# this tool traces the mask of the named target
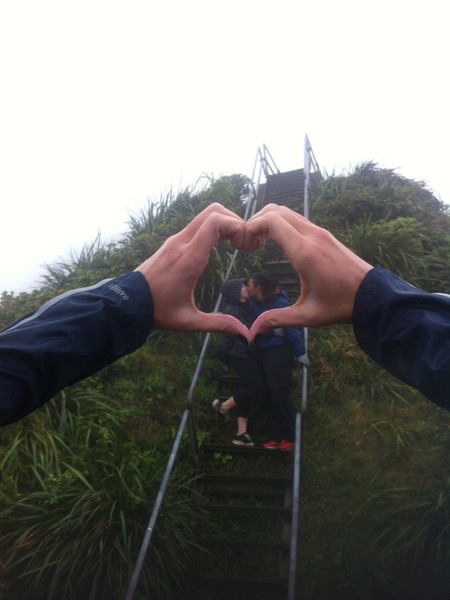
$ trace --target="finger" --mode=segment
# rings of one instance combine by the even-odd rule
[[[193,290],[198,278],[206,266],[211,249],[220,239],[226,239],[243,236],[243,221],[228,211],[226,213],[210,211],[207,215],[203,214],[201,219],[197,221],[187,237],[184,230],[170,237],[144,264],[139,266],[138,270],[152,270],[158,274],[158,279],[162,277],[169,282],[175,275],[184,283],[179,288],[186,292],[186,284],[189,290]],[[174,281],[170,281],[170,288],[174,285]]]
[[[282,248],[289,259],[293,262],[299,255],[301,248],[302,241],[306,241],[306,236],[311,230],[310,226],[315,227],[310,222],[303,218],[296,219],[301,215],[297,215],[288,209],[287,211],[277,210],[267,210],[263,213],[251,219],[246,225],[246,241],[261,236],[267,239],[271,239],[275,242]],[[281,209],[286,207],[277,207]]]
[[[172,244],[181,266],[180,270],[180,289],[185,291],[185,299],[189,298],[189,302],[193,308],[194,302],[193,298],[195,286],[199,278],[208,264],[211,248],[220,240],[227,239],[238,240],[243,237],[243,221],[227,214],[221,213],[210,213],[197,229],[191,239],[185,244],[179,244],[179,240],[172,240]]]
[[[181,231],[177,235],[181,241],[187,243],[192,239],[207,220],[213,215],[222,215],[230,218],[241,224],[242,229],[245,223],[241,218],[234,213],[218,203],[212,203],[200,213]]]
[[[207,256],[208,258],[211,248],[220,240],[230,240],[238,245],[244,236],[244,221],[229,211],[221,212],[210,212],[196,229],[188,243],[189,250],[198,258]]]
[[[244,324],[234,317],[220,313],[206,313],[197,310],[191,311],[185,313],[186,321],[179,323],[181,329],[185,331],[199,331],[231,335],[239,335],[248,340],[251,333]]]
[[[271,329],[299,326],[309,326],[307,313],[303,314],[299,304],[297,304],[292,306],[279,309],[273,309],[265,312],[257,318],[250,329],[249,342],[252,343],[257,336]]]
[[[262,209],[248,220],[248,223],[251,223],[255,220],[262,216],[264,216],[268,213],[276,213],[283,217],[287,221],[293,225],[297,223],[301,226],[302,225],[307,228],[308,226],[315,227],[310,221],[303,216],[287,207],[272,203],[269,203]]]
[[[210,211],[202,216],[191,230],[191,234],[186,237],[182,231],[168,239],[159,250],[142,265],[136,269],[142,272],[151,286],[154,302],[154,326],[159,329],[182,330],[198,330],[206,331],[213,327],[214,331],[225,329],[233,333],[237,326],[230,325],[227,319],[216,318],[210,323],[196,308],[194,300],[194,288],[208,261],[211,248],[219,239],[226,239],[243,235],[243,221],[228,211],[218,211]],[[237,332],[242,333],[241,327],[237,327]]]

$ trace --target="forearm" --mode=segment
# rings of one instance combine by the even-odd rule
[[[18,420],[44,403],[65,387],[89,376],[121,357],[134,351],[142,345],[149,334],[153,323],[153,306],[151,293],[148,285],[141,273],[133,272],[91,287],[73,291],[53,299],[31,315],[0,333],[0,424],[6,424]]]
[[[356,338],[360,346],[370,357],[396,377],[421,391],[428,399],[450,411],[450,298],[444,295],[427,293],[413,287],[394,275],[381,269],[373,269],[366,275],[356,295],[353,317],[353,325]]]

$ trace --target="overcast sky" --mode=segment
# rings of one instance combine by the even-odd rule
[[[449,45],[447,9],[445,1],[380,0],[376,3],[359,0],[276,0],[189,0],[0,0],[0,199],[1,203],[0,246],[0,291],[28,291],[38,283],[43,272],[42,265],[64,259],[100,234],[109,240],[126,231],[129,214],[166,192],[193,184],[204,172],[217,177],[234,173],[251,175],[258,146],[266,144],[281,171],[303,167],[303,139],[307,133],[321,169],[339,173],[370,159],[409,178],[426,182],[440,199],[450,203],[447,142],[450,138],[448,73]]]

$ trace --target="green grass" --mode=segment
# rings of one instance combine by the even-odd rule
[[[351,366],[332,352],[328,338],[323,346],[318,339],[319,364],[313,362],[311,379],[317,384],[312,386],[308,411],[304,420],[299,576],[302,600],[329,598],[397,599],[448,598],[450,590],[450,577],[443,572],[442,564],[448,564],[450,549],[449,517],[450,503],[448,474],[450,465],[449,446],[449,413],[439,409],[371,364],[359,373],[356,359]],[[334,369],[334,382],[323,386],[322,374],[313,372],[322,367],[329,373]],[[423,580],[428,582],[429,596],[420,596],[424,589],[417,583]],[[345,350],[350,341],[341,340],[340,351]]]
[[[0,487],[0,591],[5,600],[31,596],[34,600],[107,598],[124,597],[177,427],[186,402],[186,392],[201,338],[191,338],[187,349],[182,336],[155,336],[141,351],[66,392],[23,421],[0,431],[2,481]],[[376,367],[358,350],[348,327],[311,331],[308,409],[304,417],[299,544],[299,590],[302,600],[385,600],[423,600],[424,581],[438,600],[447,600],[450,587],[447,567],[450,556],[449,415]],[[184,569],[196,544],[189,504],[190,482],[193,472],[185,441],[157,526],[136,600],[157,589],[160,598],[174,598],[185,583]],[[215,429],[207,425],[213,415],[210,407],[221,366],[209,358],[193,401],[201,441],[231,441],[234,430],[231,424]],[[214,457],[209,468],[240,472],[237,462],[231,454]],[[254,474],[269,472],[266,459],[257,458],[252,467]],[[270,534],[269,519],[260,518],[256,525],[261,534]],[[270,556],[260,569],[261,578],[269,571]],[[231,554],[225,554],[230,569],[234,569]],[[296,391],[302,382],[297,372]]]

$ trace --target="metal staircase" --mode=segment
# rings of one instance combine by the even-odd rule
[[[193,558],[192,570],[199,598],[210,600],[233,600],[237,598],[247,598],[251,600],[285,600],[288,592],[288,572],[290,541],[290,526],[292,514],[292,454],[266,450],[260,447],[243,448],[218,443],[202,445],[201,460],[203,472],[198,480],[193,498],[193,505],[199,512],[197,541],[201,549]]]
[[[175,441],[144,539],[126,598],[132,600],[136,590],[142,565],[149,546],[184,432],[188,433],[196,483],[192,490],[193,519],[196,523],[198,554],[192,555],[192,561],[187,570],[190,584],[195,583],[195,600],[228,600],[241,598],[260,600],[296,600],[297,544],[299,509],[302,415],[306,408],[307,370],[303,368],[301,408],[296,417],[295,450],[288,452],[266,450],[261,447],[249,448],[234,447],[230,443],[230,430],[213,424],[214,443],[199,445],[192,410],[194,395],[211,337],[207,333],[188,392],[188,405],[182,417]],[[309,192],[312,179],[321,179],[320,172],[308,139],[305,135],[304,168],[281,174],[266,147],[259,147],[252,177],[252,191],[246,203],[245,220],[268,203],[277,203],[309,216]],[[264,267],[277,276],[283,288],[295,299],[299,293],[298,278],[281,250],[268,243]],[[252,420],[252,440],[262,443],[265,425]],[[235,250],[223,279],[230,277],[237,255]],[[219,295],[214,311],[220,310],[221,299]]]
[[[306,136],[305,141],[305,167],[285,172],[279,171],[269,154],[265,159],[260,159],[261,167],[264,171],[266,181],[258,186],[257,201],[258,210],[271,203],[287,207],[305,216],[309,215],[309,194],[311,186],[320,182],[322,176],[308,139]],[[281,249],[275,244],[269,241],[265,248],[266,259],[263,263],[263,268],[277,277],[282,287],[293,302],[298,298],[300,293],[298,277],[291,264]]]
[[[260,188],[259,195],[260,199],[259,201],[262,206],[273,203],[285,206],[295,211],[303,214],[304,204],[304,192],[305,178],[304,169],[298,169],[296,170],[280,173],[269,174],[265,183]]]
[[[293,453],[267,450],[260,445],[270,437],[268,426],[260,407],[252,407],[252,417],[249,427],[255,447],[238,447],[230,444],[236,426],[235,419],[225,423],[219,418],[204,424],[203,428],[211,431],[212,443],[203,444],[199,451],[198,474],[192,494],[192,503],[196,516],[196,538],[199,548],[198,552],[192,555],[190,587],[198,590],[198,597],[207,600],[234,600],[241,597],[250,600],[285,600],[288,596],[288,581],[293,501],[292,487],[293,469]],[[224,374],[220,379],[217,396],[222,400],[228,398],[236,388],[237,382],[235,375]]]

